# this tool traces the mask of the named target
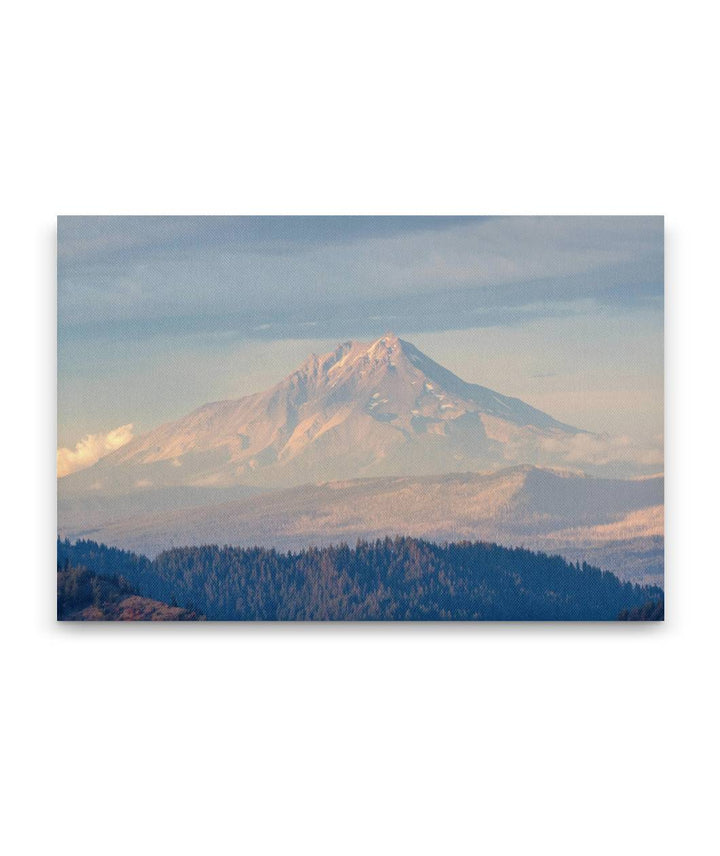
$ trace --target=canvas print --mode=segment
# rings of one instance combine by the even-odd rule
[[[537,217],[186,217],[69,216],[58,218],[58,437],[57,610],[62,621],[658,621],[664,617],[663,344],[663,219],[657,216]]]

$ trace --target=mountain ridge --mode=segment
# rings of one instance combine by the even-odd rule
[[[660,476],[630,480],[605,479],[564,471],[519,466],[488,473],[460,473],[420,476],[398,476],[325,482],[212,502],[213,491],[207,493],[204,504],[153,511],[139,507],[120,515],[111,508],[105,513],[66,503],[60,508],[60,537],[96,539],[110,545],[153,555],[176,544],[197,545],[212,543],[292,549],[403,533],[440,542],[480,538],[509,546],[519,545],[558,553],[572,559],[589,559],[627,579],[662,582],[662,511],[664,479]],[[639,526],[641,515],[649,516],[645,526]]]

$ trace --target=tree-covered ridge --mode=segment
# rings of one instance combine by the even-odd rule
[[[623,610],[632,610],[664,597],[661,588],[626,584],[613,575],[583,563],[573,565],[558,557],[479,542],[436,544],[412,538],[396,537],[369,542],[307,549],[293,553],[280,553],[273,549],[206,546],[178,548],[162,553],[154,560],[87,541],[58,541],[58,558],[106,575],[122,576],[146,596],[160,601],[189,605],[214,620],[616,620]]]
[[[57,619],[64,621],[178,621],[198,620],[203,618],[196,612],[139,596],[134,587],[121,576],[111,576],[93,573],[85,567],[70,565],[66,556],[62,562],[58,561],[57,574]]]

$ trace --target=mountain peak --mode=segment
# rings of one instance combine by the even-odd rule
[[[402,349],[400,341],[396,335],[392,333],[387,333],[372,343],[367,350],[367,355],[372,358],[387,357],[400,353]]]
[[[384,335],[374,342],[372,347],[382,347],[389,348],[400,345],[401,341],[395,333],[388,331]]]
[[[359,372],[365,372],[370,368],[393,364],[397,358],[404,354],[403,343],[396,334],[389,332],[369,343],[356,340],[349,340],[339,343],[334,350],[324,354],[310,354],[291,377],[301,376],[314,378],[347,376]]]

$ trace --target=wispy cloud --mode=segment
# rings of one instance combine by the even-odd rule
[[[446,329],[469,324],[523,323],[537,315],[563,314],[576,301],[630,305],[662,297],[662,218],[655,217],[336,218],[62,218],[59,222],[59,311],[61,327],[119,325],[138,334],[147,326],[196,330],[232,327],[245,335],[261,330],[264,339],[300,335],[312,321],[344,337],[341,319],[393,318],[402,329]]]
[[[116,428],[107,433],[88,434],[77,443],[74,449],[64,447],[57,450],[57,476],[62,477],[93,465],[102,457],[128,443],[133,438],[133,423]]]

